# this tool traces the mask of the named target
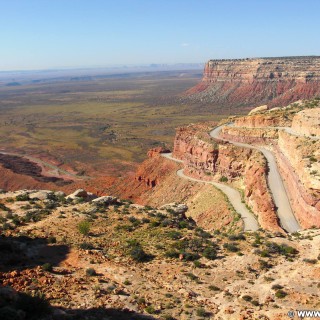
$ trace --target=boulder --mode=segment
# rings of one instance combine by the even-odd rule
[[[107,205],[114,204],[118,202],[118,199],[116,197],[110,196],[101,196],[103,197],[99,197],[93,200],[92,201],[93,204],[102,205]]]
[[[46,190],[38,190],[40,191],[36,191],[29,194],[29,198],[32,199],[37,199],[42,200],[51,199],[54,194],[52,191]]]
[[[183,214],[188,210],[188,206],[186,204],[174,203],[168,203],[170,204],[166,204],[160,207],[159,209],[164,210],[170,211],[177,215],[179,215]]]
[[[54,195],[57,197],[64,197],[67,195],[62,191],[57,191],[53,193],[55,194]]]

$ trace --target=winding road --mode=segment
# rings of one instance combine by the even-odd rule
[[[268,163],[269,168],[268,177],[268,185],[271,191],[274,202],[277,208],[277,212],[280,222],[282,228],[286,231],[291,233],[297,231],[301,228],[294,215],[290,204],[288,196],[278,169],[274,155],[268,150],[262,147],[258,146],[253,146],[248,144],[236,142],[229,140],[219,138],[219,136],[223,126],[219,126],[214,129],[210,132],[210,136],[221,140],[226,141],[236,146],[241,147],[259,150],[265,157]]]
[[[177,175],[182,178],[195,182],[206,184],[209,184],[214,186],[223,192],[228,198],[230,202],[236,211],[236,212],[240,214],[243,220],[244,224],[244,231],[254,231],[258,230],[259,226],[257,221],[253,214],[246,208],[245,204],[241,201],[241,197],[239,191],[229,186],[219,183],[211,181],[205,181],[187,176],[183,173],[183,169],[177,170]],[[166,158],[174,161],[179,163],[183,163],[183,161],[172,157],[172,153],[163,153],[162,156]]]

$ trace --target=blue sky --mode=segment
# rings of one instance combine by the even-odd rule
[[[44,69],[48,68],[106,66],[118,64],[123,65],[137,65],[155,63],[188,63],[203,62],[212,58],[233,58],[267,56],[306,55],[320,55],[320,0],[143,0],[0,0],[0,70]]]

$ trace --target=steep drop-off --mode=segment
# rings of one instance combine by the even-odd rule
[[[186,92],[189,101],[199,102],[216,106],[220,106],[222,109],[228,107],[228,112],[232,109],[241,107],[247,110],[251,107],[261,104],[268,104],[268,106],[283,106],[300,99],[309,99],[320,95],[320,57],[283,57],[281,58],[234,59],[226,60],[210,60],[205,66],[203,78],[199,84]]]

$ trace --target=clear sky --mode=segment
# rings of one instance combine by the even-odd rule
[[[233,58],[267,56],[306,55],[320,55],[320,0],[102,0],[0,0],[0,70],[39,69],[63,67],[84,67],[116,65],[137,65],[155,63],[188,63],[203,62],[212,58]]]

